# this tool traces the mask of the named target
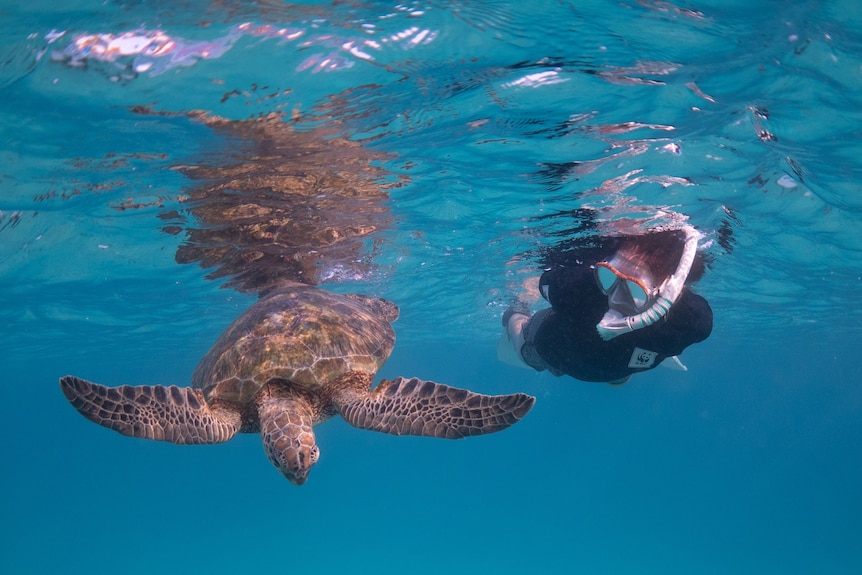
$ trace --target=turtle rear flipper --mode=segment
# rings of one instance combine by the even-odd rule
[[[346,392],[335,397],[334,402],[343,419],[355,427],[396,435],[412,435],[454,439],[497,432],[509,427],[524,417],[534,404],[535,398],[525,394],[490,396],[415,378],[407,379],[399,377],[393,380],[384,380],[372,391],[366,394]]]
[[[172,386],[132,386],[110,387],[97,384],[72,376],[66,376],[60,379],[60,386],[67,399],[79,412],[91,421],[127,436],[171,442],[177,444],[211,444],[229,441],[241,427],[241,418],[239,413],[221,409],[212,410],[206,403],[201,392],[193,388]]]

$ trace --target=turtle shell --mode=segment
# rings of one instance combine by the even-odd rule
[[[294,284],[277,290],[257,302],[238,318],[219,338],[197,367],[192,378],[193,387],[201,389],[208,401],[216,400],[249,405],[263,386],[274,379],[312,391],[350,372],[369,373],[372,377],[389,356],[394,345],[395,335],[390,323],[397,318],[398,308],[389,301],[354,294],[344,295],[332,293],[308,285]]]

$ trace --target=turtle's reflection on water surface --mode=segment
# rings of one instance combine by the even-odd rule
[[[323,127],[300,130],[278,113],[242,121],[230,120],[199,111],[188,115],[238,143],[236,153],[207,158],[200,164],[174,166],[178,171],[195,182],[186,193],[187,209],[164,215],[167,231],[187,234],[176,254],[178,263],[198,263],[205,268],[215,267],[209,278],[230,277],[226,285],[243,292],[260,292],[284,280],[316,285],[330,280],[341,281],[365,278],[373,266],[367,249],[370,235],[391,224],[388,190],[403,184],[383,168],[373,163],[386,157]]]

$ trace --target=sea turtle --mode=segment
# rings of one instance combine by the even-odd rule
[[[414,378],[383,380],[371,391],[373,378],[394,347],[395,335],[390,323],[396,319],[400,310],[390,301],[355,294],[339,295],[308,285],[287,283],[259,300],[226,329],[193,372],[191,387],[163,386],[124,386],[112,388],[69,376],[60,379],[61,389],[72,405],[88,419],[125,435],[182,444],[212,444],[228,441],[238,432],[261,433],[264,449],[270,461],[294,484],[303,485],[319,454],[312,427],[337,414],[353,426],[396,435],[415,435],[454,439],[495,432],[507,428],[526,415],[536,398],[525,394],[490,396]]]

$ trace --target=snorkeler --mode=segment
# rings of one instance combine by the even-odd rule
[[[552,305],[530,316],[526,305],[511,307],[503,316],[504,331],[498,350],[500,360],[540,371],[546,370],[557,376],[568,375],[579,380],[623,384],[634,374],[662,365],[686,370],[677,357],[688,346],[705,340],[712,331],[712,311],[707,301],[688,287],[701,277],[705,268],[702,255],[697,252],[699,233],[689,225],[680,229],[652,232],[637,236],[603,237],[591,246],[550,254],[548,267],[539,280],[538,291]]]

